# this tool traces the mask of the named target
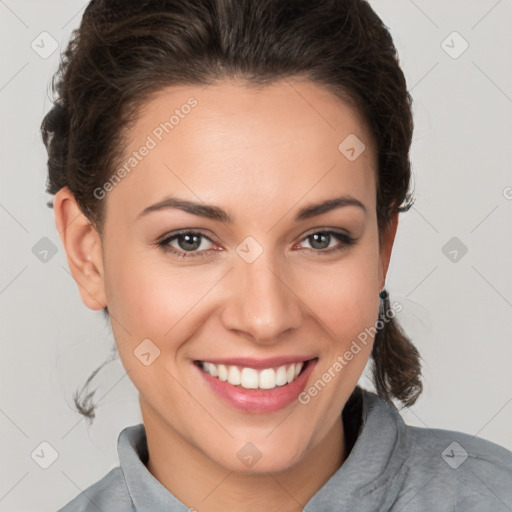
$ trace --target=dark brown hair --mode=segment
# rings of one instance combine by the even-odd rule
[[[69,187],[81,209],[101,235],[104,218],[104,204],[93,192],[108,180],[121,161],[126,141],[124,137],[137,118],[137,111],[153,94],[167,86],[209,84],[227,78],[241,79],[248,85],[260,87],[281,79],[303,77],[326,87],[343,101],[354,105],[364,120],[374,140],[377,153],[377,216],[380,240],[393,215],[409,210],[414,201],[408,189],[411,175],[409,152],[413,131],[412,102],[391,36],[387,28],[365,0],[92,0],[86,8],[79,28],[74,31],[52,82],[55,102],[41,124],[42,137],[48,152],[48,172],[47,192],[54,194],[64,186]],[[377,333],[372,353],[374,382],[378,394],[390,403],[395,398],[410,407],[422,392],[420,355],[394,319],[389,319]],[[75,405],[89,419],[94,418],[93,394],[82,391],[83,404],[75,394]],[[382,302],[383,312],[390,310],[389,297]],[[87,380],[87,385],[101,367]]]

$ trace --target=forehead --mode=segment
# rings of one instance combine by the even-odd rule
[[[131,160],[130,165],[125,165],[125,177],[109,195],[109,200],[129,196],[132,209],[139,211],[168,194],[187,199],[230,206],[234,198],[245,198],[238,206],[244,206],[260,212],[271,204],[289,207],[301,200],[328,198],[347,193],[364,200],[369,208],[374,208],[376,160],[373,143],[366,127],[357,110],[342,101],[320,85],[311,82],[287,79],[262,87],[253,87],[241,82],[223,81],[207,86],[179,86],[162,89],[141,107],[136,122],[127,134],[128,148],[122,165]]]

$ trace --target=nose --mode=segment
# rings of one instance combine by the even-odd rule
[[[278,268],[273,259],[265,252],[250,264],[240,259],[235,263],[235,267],[230,273],[229,288],[231,292],[222,312],[222,320],[224,327],[261,344],[273,344],[281,338],[283,333],[297,329],[301,324],[303,320],[304,303],[296,284],[286,270],[284,261]]]

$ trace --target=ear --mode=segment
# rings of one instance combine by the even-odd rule
[[[78,286],[82,301],[90,310],[100,310],[106,306],[106,300],[104,286],[104,272],[101,239],[96,229],[80,209],[72,193],[67,187],[63,187],[55,194],[53,204],[56,225],[67,256],[69,268]]]
[[[380,290],[384,288],[392,250],[398,225],[399,213],[397,213],[389,222],[384,231],[381,238],[379,270]]]

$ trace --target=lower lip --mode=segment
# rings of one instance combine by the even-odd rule
[[[192,364],[202,376],[213,391],[219,396],[232,406],[245,412],[256,413],[271,413],[282,409],[288,406],[296,400],[298,396],[305,388],[307,381],[317,362],[317,359],[309,361],[303,372],[291,383],[268,390],[258,389],[246,389],[240,386],[235,386],[226,381],[223,381],[205,372],[195,364]]]

